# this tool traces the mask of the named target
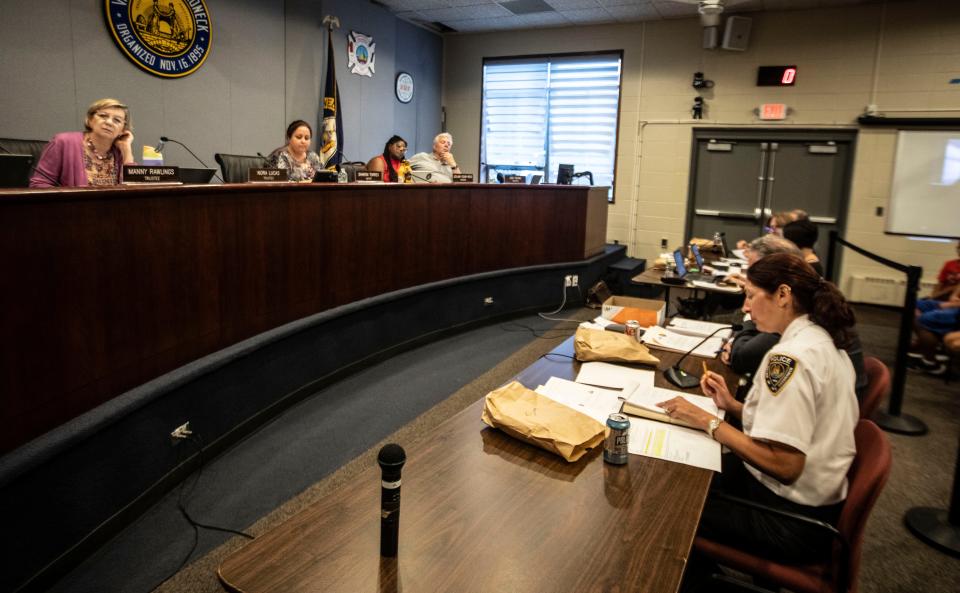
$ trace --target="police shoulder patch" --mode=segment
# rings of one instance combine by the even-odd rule
[[[768,359],[768,362],[765,373],[765,384],[770,391],[775,397],[785,387],[796,371],[798,363],[796,359],[784,354],[771,354]]]

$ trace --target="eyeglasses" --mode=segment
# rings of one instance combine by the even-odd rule
[[[125,119],[118,116],[112,116],[108,113],[104,112],[99,112],[94,115],[105,121],[113,121],[111,122],[118,126],[123,126],[125,122]]]

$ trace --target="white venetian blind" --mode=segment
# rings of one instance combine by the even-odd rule
[[[576,172],[591,171],[596,185],[613,186],[621,65],[619,54],[599,55],[487,61],[484,66],[481,152],[486,180],[493,180],[497,172],[531,175],[537,173],[544,175],[544,181],[555,181],[559,163],[572,164]]]

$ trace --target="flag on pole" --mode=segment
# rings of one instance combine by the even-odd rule
[[[335,63],[332,39],[333,29],[331,26],[328,30],[328,41],[327,68],[322,110],[321,135],[320,158],[324,167],[329,170],[335,170],[342,160],[343,146],[342,115],[340,109],[340,100],[335,71]]]

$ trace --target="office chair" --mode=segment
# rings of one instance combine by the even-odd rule
[[[254,168],[262,168],[267,166],[265,159],[259,156],[236,155],[220,153],[215,153],[215,159],[220,167],[223,177],[224,183],[244,183],[248,181],[249,169]]]
[[[366,164],[358,161],[356,162],[344,162],[340,164],[340,169],[347,173],[348,182],[352,182],[356,181],[356,175],[358,171],[366,171]]]
[[[0,138],[0,153],[7,154],[25,154],[33,156],[33,162],[30,173],[32,175],[34,169],[39,161],[43,151],[48,143],[48,141],[44,140],[15,139],[11,138]]]
[[[848,472],[849,489],[836,528],[816,520],[761,505],[752,501],[731,497],[726,498],[749,507],[811,523],[831,532],[835,539],[830,558],[820,563],[797,565],[784,564],[740,550],[730,545],[715,542],[699,536],[694,541],[694,548],[718,563],[754,577],[755,585],[743,583],[745,590],[762,591],[756,584],[788,589],[797,593],[856,593],[857,589],[864,531],[869,514],[889,476],[892,464],[891,447],[884,433],[872,421],[861,419],[856,426],[855,435],[857,454]],[[722,575],[716,579],[730,584],[735,581]]]
[[[860,403],[860,419],[869,419],[890,391],[891,377],[889,369],[885,364],[875,357],[867,356],[864,360],[864,365],[868,380],[867,386]]]

